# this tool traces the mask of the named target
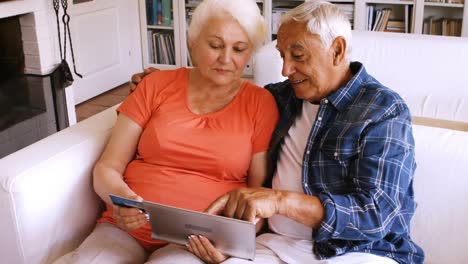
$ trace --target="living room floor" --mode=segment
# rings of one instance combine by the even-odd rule
[[[75,107],[77,122],[82,121],[89,117],[107,109],[108,108],[113,106],[123,101],[127,97],[129,92],[128,83],[124,84],[106,92],[93,98],[81,103]]]

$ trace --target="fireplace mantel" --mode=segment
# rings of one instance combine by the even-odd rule
[[[8,17],[18,15],[39,11],[50,9],[52,9],[52,0],[15,0],[13,1],[6,1],[0,2],[0,18]]]

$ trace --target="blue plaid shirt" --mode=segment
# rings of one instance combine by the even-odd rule
[[[354,61],[350,66],[354,76],[346,85],[321,100],[318,112],[308,138],[303,158],[302,177],[303,193],[319,197],[325,209],[324,219],[319,228],[313,231],[314,253],[322,259],[350,252],[364,252],[389,257],[400,263],[422,263],[424,259],[423,250],[412,241],[409,235],[411,219],[416,207],[413,190],[413,177],[416,166],[414,156],[414,143],[410,112],[406,104],[398,94],[384,86],[367,73],[363,65]],[[266,88],[274,95],[279,108],[281,117],[270,146],[270,180],[276,169],[276,163],[280,156],[280,148],[289,129],[301,113],[302,100],[296,98],[288,80],[281,83],[267,85]]]

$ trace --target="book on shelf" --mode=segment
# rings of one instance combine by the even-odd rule
[[[433,35],[450,36],[461,36],[462,21],[461,19],[439,18],[434,18],[433,16],[429,16],[424,19],[423,24],[423,34]]]
[[[388,22],[393,9],[385,8],[381,11],[383,12],[382,20],[380,25],[378,29],[378,31],[385,31],[385,30],[387,27]]]
[[[152,47],[151,52],[152,50],[152,63],[157,64],[176,65],[175,53],[174,38],[173,34],[169,31],[159,30],[161,31],[149,31],[150,38],[148,37],[149,41],[148,45]]]
[[[369,5],[366,7],[367,15],[367,22],[366,29],[367,31],[371,31],[374,23],[374,5]]]
[[[147,21],[147,25],[162,26],[170,26],[173,24],[172,7],[172,0],[146,0],[146,9]]]
[[[405,21],[401,20],[389,20],[385,29],[386,32],[390,32],[405,33],[405,27],[406,29]]]
[[[411,5],[405,5],[404,8],[404,13],[405,29],[405,33],[411,33],[412,29],[414,28],[413,11],[413,6]]]
[[[380,9],[376,10],[374,23],[372,27],[372,31],[385,31],[388,22],[392,11],[390,8],[382,8],[384,9]]]
[[[157,2],[157,13],[155,13],[155,14],[157,18],[157,25],[162,25],[162,0],[152,0]]]
[[[155,65],[156,64],[165,64],[163,53],[162,44],[160,40],[160,34],[161,33],[157,32],[153,34],[153,42],[154,48],[156,51]]]
[[[161,4],[162,10],[162,25],[167,26],[171,26],[172,24],[172,0],[163,0],[161,2],[163,3]]]
[[[152,0],[148,0],[145,2],[146,6],[146,11],[147,25],[155,25],[155,18],[154,13],[153,11],[155,7],[154,8],[153,3],[156,2]]]
[[[148,63],[153,63],[156,61],[154,52],[155,52],[153,45],[153,32],[152,30],[148,30],[147,32],[147,36],[148,54]]]
[[[430,3],[439,3],[456,4],[464,4],[464,0],[425,0],[425,2]]]
[[[166,45],[165,34],[159,34],[158,39],[162,52],[161,51],[162,58],[161,63],[164,64],[170,64],[169,59],[168,52],[168,45]]]
[[[168,52],[169,64],[175,64],[175,53],[174,46],[173,35],[171,34],[166,34],[165,37],[165,42],[168,48]]]
[[[382,18],[382,14],[383,15],[380,9],[379,10],[375,10],[374,18],[373,20],[373,24],[371,30],[372,31],[377,31],[378,26]]]

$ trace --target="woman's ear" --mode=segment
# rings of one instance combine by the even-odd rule
[[[343,37],[339,36],[333,40],[332,47],[331,47],[333,51],[333,61],[334,65],[338,65],[344,62],[346,53],[347,45],[346,41]]]

